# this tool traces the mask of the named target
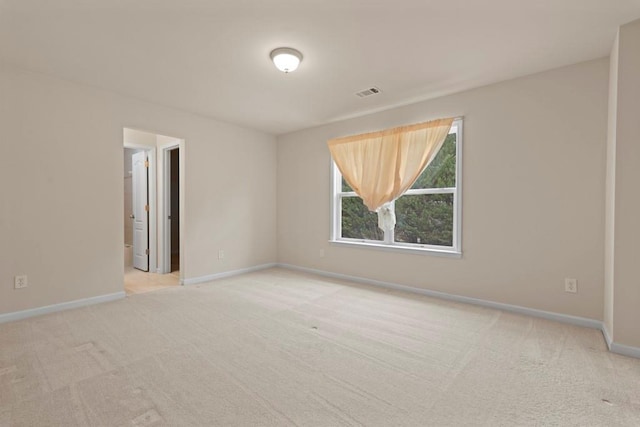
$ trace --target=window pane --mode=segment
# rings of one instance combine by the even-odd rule
[[[433,160],[417,180],[411,188],[413,189],[434,188],[448,188],[455,187],[456,171],[456,133],[451,133],[446,138],[440,150]]]
[[[342,184],[341,186],[342,190],[340,191],[345,192],[352,192],[354,191],[349,185],[344,178],[343,176],[341,179],[342,180]]]
[[[384,235],[377,225],[377,214],[370,212],[359,197],[342,197],[342,217],[341,221],[342,227],[342,237],[347,238],[371,240],[383,240]]]
[[[427,194],[425,195],[405,195],[396,200],[395,205],[396,218],[397,222],[395,230],[395,242],[426,244],[442,246],[453,246],[453,194]]]

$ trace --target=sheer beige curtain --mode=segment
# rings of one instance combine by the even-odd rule
[[[394,229],[396,221],[393,202],[410,188],[439,151],[450,129],[454,119],[447,118],[376,132],[329,140],[328,145],[333,159],[345,180],[361,198],[370,211],[378,213],[378,227],[385,231],[385,241],[390,241],[390,231]]]
[[[454,119],[447,118],[371,133],[334,139],[327,142],[333,159],[345,180],[361,198],[370,211],[378,211],[384,204],[394,201],[409,189],[439,151],[450,129]]]

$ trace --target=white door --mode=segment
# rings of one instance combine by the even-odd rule
[[[143,151],[132,155],[132,190],[133,200],[132,204],[133,210],[133,266],[138,269],[145,271],[149,271],[149,237],[148,230],[149,226],[148,205],[148,172],[147,153]]]

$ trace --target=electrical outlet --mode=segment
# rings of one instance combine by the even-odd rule
[[[325,253],[324,249],[320,249],[319,254],[320,258],[324,258],[325,254]]]
[[[18,289],[25,288],[28,286],[27,276],[25,275],[21,275],[19,276],[15,276],[14,281],[14,289]]]
[[[565,278],[565,292],[573,293],[577,293],[577,279],[573,278]]]
[[[225,254],[223,250],[219,250],[218,257],[219,261],[220,260],[224,259],[225,255]]]

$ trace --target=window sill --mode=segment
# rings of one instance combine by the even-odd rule
[[[381,243],[364,242],[358,241],[336,240],[330,240],[329,243],[333,245],[349,247],[353,247],[386,251],[393,252],[408,253],[437,256],[451,258],[462,258],[462,253],[452,249],[437,249],[429,247],[412,246],[392,245]]]

